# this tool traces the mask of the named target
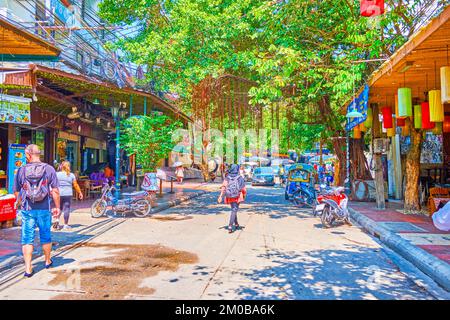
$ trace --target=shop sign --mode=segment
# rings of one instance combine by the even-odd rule
[[[15,96],[0,94],[0,122],[6,123],[31,124],[30,107],[31,99]]]
[[[14,178],[19,168],[26,164],[25,150],[26,144],[10,144],[8,151],[8,174],[7,172],[8,180],[8,192],[13,194],[13,188]]]
[[[358,118],[352,118],[348,119],[348,121],[346,125],[346,131],[352,130],[355,127],[361,123],[363,123],[367,118],[367,114],[369,95],[369,86],[365,85],[364,89],[359,96],[354,99],[347,108],[347,113],[354,112],[356,111],[361,113],[363,116]]]

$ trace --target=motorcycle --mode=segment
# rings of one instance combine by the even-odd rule
[[[322,189],[321,193],[317,197],[317,204],[314,209],[314,215],[321,215],[321,221],[324,227],[328,228],[332,226],[334,222],[343,222],[349,225],[351,225],[349,216],[349,212],[347,207],[348,203],[348,197],[344,193],[345,188],[341,187],[336,188]]]
[[[114,195],[115,187],[106,183],[102,189],[102,193],[100,198],[94,201],[91,207],[91,216],[94,218],[98,218],[102,216],[106,213],[108,206],[110,206],[114,214],[122,214],[123,217],[128,213],[132,213],[137,217],[142,218],[148,216],[151,211],[152,196],[154,196],[154,193],[147,191],[142,191],[130,193],[123,193],[121,194],[123,198],[117,199]]]
[[[300,183],[299,187],[294,192],[292,196],[292,200],[296,205],[303,206],[305,205],[313,208],[316,203],[316,194],[315,189],[310,186],[309,185],[304,183]]]

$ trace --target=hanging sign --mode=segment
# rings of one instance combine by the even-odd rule
[[[30,124],[31,120],[30,113],[30,107],[31,99],[15,96],[0,94],[0,123],[11,123]]]
[[[13,194],[13,188],[14,178],[19,168],[26,164],[25,150],[26,144],[10,144],[8,151],[8,167],[7,171],[8,183],[8,192]]]
[[[358,118],[349,118],[346,125],[346,131],[352,130],[355,127],[361,123],[362,123],[367,119],[367,115],[369,95],[369,86],[367,85],[366,84],[362,92],[348,105],[347,109],[347,113],[354,112],[356,111],[361,113],[363,116]]]

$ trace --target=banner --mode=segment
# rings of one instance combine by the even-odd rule
[[[30,107],[31,99],[27,98],[20,97],[0,94],[0,123],[9,123],[30,124],[31,122]]]
[[[357,97],[348,105],[347,109],[347,113],[354,111],[360,112],[363,116],[358,118],[349,118],[346,120],[348,120],[346,124],[346,131],[348,131],[352,129],[361,123],[362,123],[366,120],[367,116],[368,103],[369,97],[369,86],[367,85],[366,84],[363,90],[358,97]]]
[[[18,169],[22,166],[26,164],[25,150],[26,144],[10,144],[8,151],[8,168],[7,172],[8,184],[8,192],[13,194],[13,186],[14,178],[16,174]]]

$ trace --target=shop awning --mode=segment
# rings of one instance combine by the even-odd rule
[[[447,6],[440,15],[433,19],[425,26],[420,29],[401,47],[368,78],[367,83],[370,88],[369,102],[374,103],[394,105],[394,98],[399,87],[408,87],[412,89],[413,97],[423,100],[427,91],[436,88],[440,88],[439,68],[448,64],[447,57],[447,49],[450,55],[450,6]],[[350,101],[343,106],[345,109]],[[359,91],[363,91],[363,86]]]
[[[60,51],[57,47],[35,35],[21,29],[4,19],[0,17],[0,61],[57,61]]]

